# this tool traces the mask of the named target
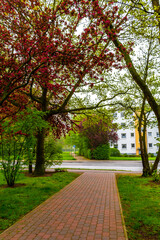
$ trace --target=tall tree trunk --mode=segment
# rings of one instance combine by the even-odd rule
[[[34,173],[35,176],[40,176],[44,175],[45,171],[45,164],[44,149],[45,132],[45,129],[42,129],[38,132],[37,137],[37,142],[36,157],[36,163]]]
[[[144,126],[145,130],[144,128],[142,139],[142,145],[143,153],[142,160],[143,168],[143,172],[142,176],[146,177],[150,175],[151,175],[151,171],[149,162],[147,150],[146,143],[146,126]]]
[[[145,113],[145,103],[146,99],[144,96],[139,119],[139,125],[138,129],[139,133],[140,146],[141,152],[141,156],[143,168],[143,172],[142,176],[146,177],[150,175],[151,175],[151,170],[150,168],[148,156],[146,142],[146,133],[147,121]],[[143,136],[142,133],[142,127],[143,129]]]
[[[29,173],[32,173],[32,160],[29,160],[29,168],[28,169]]]
[[[36,158],[36,164],[34,174],[36,176],[40,176],[44,175],[45,171],[45,160],[44,149],[45,133],[45,129],[43,128],[38,132],[37,137],[37,141]],[[48,111],[47,110],[47,88],[43,87],[42,88],[41,106],[41,110],[44,112]],[[47,122],[47,119],[46,120]]]
[[[160,146],[157,154],[156,159],[153,165],[151,170],[153,174],[153,171],[157,170],[160,159]]]
[[[153,172],[153,171],[157,170],[159,162],[160,162],[160,145],[158,151],[156,158],[156,159],[152,167],[152,174]],[[159,135],[160,137],[160,122],[158,122]]]
[[[150,175],[151,175],[151,171],[148,159],[148,156],[146,148],[146,139],[144,135],[145,133],[145,131],[143,131],[143,137],[141,134],[141,129],[143,128],[139,127],[139,133],[140,143],[141,155],[143,170],[142,176],[146,177]]]

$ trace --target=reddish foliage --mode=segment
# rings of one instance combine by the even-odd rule
[[[111,142],[116,143],[118,140],[118,136],[117,131],[116,133],[117,128],[116,124],[114,124],[108,121],[108,123],[104,122],[106,121],[101,120],[100,119],[98,123],[93,123],[92,125],[86,126],[88,127],[83,126],[84,120],[79,125],[79,130],[81,135],[87,137],[88,141],[89,139],[89,144],[91,149],[95,149],[100,145],[102,145]]]
[[[0,49],[1,53],[0,60],[0,69],[1,73],[0,80],[0,111],[1,117],[9,116],[20,110],[24,107],[31,101],[37,109],[47,112],[46,119],[51,122],[57,137],[65,129],[70,129],[69,118],[67,112],[68,104],[76,89],[85,84],[93,87],[94,82],[98,80],[103,81],[101,75],[103,71],[112,67],[121,67],[120,64],[121,57],[118,52],[110,50],[109,43],[121,30],[120,26],[124,19],[121,19],[117,12],[118,8],[110,3],[106,3],[106,5],[100,6],[98,1],[82,0],[84,1],[71,0],[61,1],[54,6],[50,7],[38,0],[1,0],[0,13]],[[77,27],[81,24],[82,20],[91,21],[89,25],[78,34]],[[104,34],[102,31],[102,26],[105,28]],[[114,28],[109,27],[111,22]]]

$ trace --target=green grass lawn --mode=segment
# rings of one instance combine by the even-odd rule
[[[140,240],[160,240],[160,183],[159,185],[153,182],[152,183],[152,178],[143,178],[139,176],[134,176],[118,175],[118,187],[120,194],[125,221],[129,240],[135,240],[133,239]]]
[[[64,172],[59,173],[55,173],[51,176],[47,177],[27,177],[23,174],[20,174],[19,180],[15,183],[24,184],[24,185],[12,188],[7,188],[2,185],[5,184],[3,175],[0,172],[0,232],[1,232],[10,226],[14,223],[20,218],[30,211],[49,197],[57,192],[76,178],[80,174]]]
[[[63,160],[75,160],[75,158],[69,154],[71,153],[69,152],[63,152],[62,154]]]
[[[138,161],[136,160],[141,160],[141,158],[139,157],[110,157],[109,161],[110,160],[133,160]],[[150,162],[151,160],[154,161],[155,159],[155,157],[151,157],[149,158]]]

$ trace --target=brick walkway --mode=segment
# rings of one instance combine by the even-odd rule
[[[121,215],[121,211],[115,178],[115,173],[104,173],[98,172],[87,173],[89,172],[83,174],[59,192],[40,205],[11,227],[0,235],[0,240],[38,240],[43,239],[58,240],[62,239],[67,240],[75,240],[79,239],[84,240],[126,240],[125,232],[122,221]]]

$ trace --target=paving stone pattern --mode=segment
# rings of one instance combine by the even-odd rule
[[[38,240],[42,239],[57,240],[80,240],[126,240],[125,233],[123,226],[119,201],[115,177],[115,173],[106,173],[96,172],[88,173],[89,172],[83,174],[59,192],[40,205],[15,224],[5,231],[0,236],[0,240]]]

